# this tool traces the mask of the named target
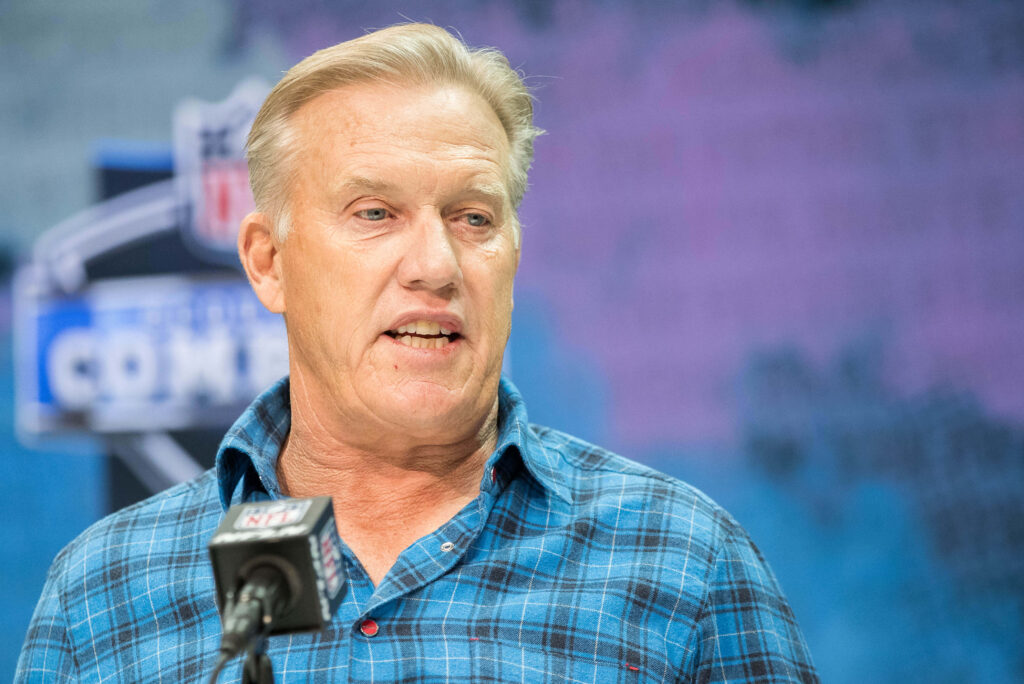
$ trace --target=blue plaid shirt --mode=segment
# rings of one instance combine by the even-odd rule
[[[721,508],[690,486],[567,435],[528,424],[523,400],[510,382],[501,381],[498,446],[486,465],[479,496],[446,524],[407,548],[377,588],[346,548],[348,582],[343,603],[325,632],[272,637],[267,646],[279,682],[428,682],[517,682],[818,681],[803,638],[774,576],[744,530]],[[215,662],[221,630],[206,545],[230,503],[281,497],[274,466],[291,421],[286,379],[259,397],[225,436],[213,471],[108,517],[88,529],[57,556],[51,568],[19,660],[16,681],[204,682]],[[241,657],[227,668],[220,681],[240,681]]]

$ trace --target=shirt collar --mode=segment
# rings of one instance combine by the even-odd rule
[[[236,421],[222,440],[216,459],[216,468],[222,506],[226,510],[233,502],[234,494],[240,481],[245,477],[245,490],[254,490],[260,485],[271,499],[282,498],[276,474],[276,463],[289,431],[291,422],[289,378],[285,377],[258,396]],[[243,491],[242,500],[247,500],[249,492]]]
[[[561,454],[545,446],[530,427],[524,400],[518,390],[507,377],[502,376],[499,387],[499,412],[498,419],[499,431],[497,445],[485,468],[485,484],[489,473],[512,451],[518,451],[527,470],[541,485],[568,503],[572,502],[571,491],[568,485]]]
[[[286,376],[258,396],[228,431],[221,443],[216,460],[216,469],[222,506],[226,510],[232,503],[239,484],[245,477],[241,501],[262,489],[272,500],[282,497],[276,474],[276,463],[287,437],[291,424],[289,380]],[[571,502],[571,494],[565,476],[560,467],[562,460],[559,453],[546,447],[529,427],[525,404],[517,388],[506,378],[502,376],[499,387],[499,430],[496,449],[487,461],[482,487],[487,487],[492,479],[490,473],[509,455],[517,451],[528,472],[544,487],[566,502]]]

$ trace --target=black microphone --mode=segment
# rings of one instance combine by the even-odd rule
[[[259,650],[264,638],[278,634],[320,630],[328,624],[341,601],[344,581],[340,541],[329,496],[242,504],[231,507],[208,545],[216,585],[218,606],[222,617],[221,655],[213,676],[233,657],[248,649]]]

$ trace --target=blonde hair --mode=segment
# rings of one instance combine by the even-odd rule
[[[347,85],[372,81],[419,86],[446,85],[464,86],[481,96],[495,112],[504,129],[510,144],[508,189],[513,208],[518,209],[527,185],[527,173],[533,158],[533,140],[543,132],[532,124],[533,113],[532,98],[520,74],[512,68],[503,54],[492,48],[470,48],[447,31],[434,25],[414,23],[396,25],[320,50],[292,67],[270,92],[255,119],[248,138],[247,153],[250,182],[257,208],[271,217],[278,239],[284,239],[290,227],[287,195],[294,171],[294,158],[297,147],[289,118],[306,103],[320,95]],[[517,243],[519,227],[516,219]]]

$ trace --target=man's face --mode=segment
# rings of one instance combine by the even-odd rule
[[[518,264],[514,214],[507,193],[508,140],[495,114],[479,96],[458,87],[423,88],[360,84],[324,94],[302,107],[291,120],[299,145],[289,197],[292,227],[279,252],[283,307],[288,331],[293,391],[299,390],[322,418],[331,415],[368,433],[399,430],[413,438],[442,440],[478,431],[494,405],[504,349],[510,331],[513,279]]]

